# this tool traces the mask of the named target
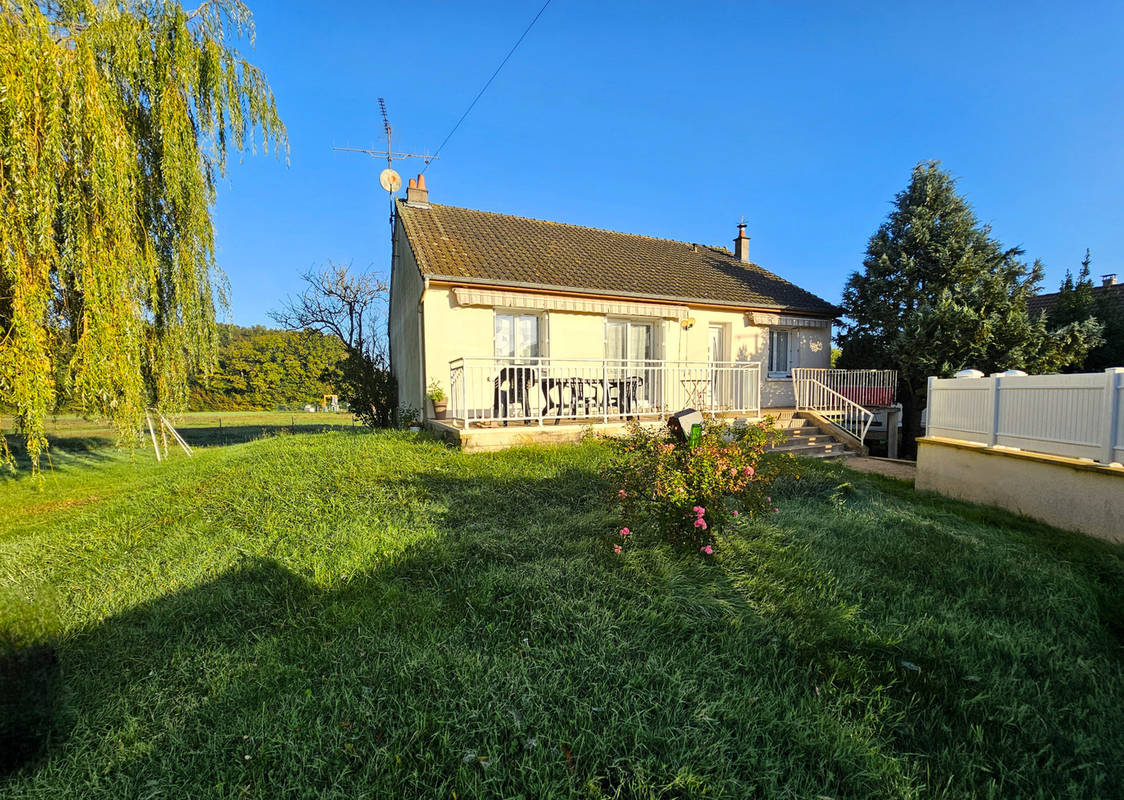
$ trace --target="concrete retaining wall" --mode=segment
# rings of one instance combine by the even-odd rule
[[[998,448],[940,437],[926,437],[918,440],[916,489],[934,491],[963,500],[999,506],[1063,529],[1074,530],[1111,541],[1124,543],[1124,467],[1103,465],[1072,458]]]

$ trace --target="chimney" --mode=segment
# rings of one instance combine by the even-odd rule
[[[750,238],[745,234],[746,224],[742,222],[738,224],[738,235],[734,242],[734,253],[741,262],[749,263],[749,244]]]
[[[1111,273],[1102,275],[1102,286],[1105,287],[1113,286],[1117,284],[1117,273]]]
[[[419,174],[416,179],[412,178],[409,181],[406,196],[406,204],[415,207],[428,208],[428,193],[423,173]]]

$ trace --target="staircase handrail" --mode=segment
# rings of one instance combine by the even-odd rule
[[[865,436],[874,418],[874,413],[846,397],[817,379],[797,374],[799,369],[794,369],[795,397],[797,411],[805,410],[820,413],[830,423],[851,435],[856,436],[861,444],[864,444]],[[840,425],[822,413],[826,411],[833,414],[842,413],[845,421],[850,415],[857,423],[861,423],[861,430],[857,432],[848,430],[844,425]],[[835,404],[830,406],[827,402],[813,403],[809,397],[811,388],[822,394],[824,400],[832,400]]]

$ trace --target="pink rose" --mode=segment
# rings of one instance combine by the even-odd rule
[[[752,477],[756,473],[753,467],[748,466],[743,469],[743,475]]]
[[[739,512],[736,509],[732,511],[733,516],[738,516]]]
[[[619,555],[622,551],[622,547],[618,544],[619,545],[614,545],[614,553]]]
[[[619,533],[621,537],[626,537],[631,534],[630,533],[630,529],[627,527],[623,527],[625,528],[620,529]]]
[[[706,545],[702,547],[701,546],[700,551],[707,555],[711,555],[713,553],[713,549],[710,545]]]
[[[627,497],[627,493],[623,488],[618,491],[618,494],[619,498],[623,499],[623,498]]]

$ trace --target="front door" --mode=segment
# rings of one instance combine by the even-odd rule
[[[709,354],[711,363],[720,362],[725,360],[724,335],[724,329],[722,325],[710,325],[709,330],[710,343]]]
[[[709,325],[709,353],[710,369],[708,390],[703,400],[709,402],[710,406],[721,405],[728,392],[729,375],[727,369],[723,368],[721,362],[726,362],[725,335],[725,325]]]

